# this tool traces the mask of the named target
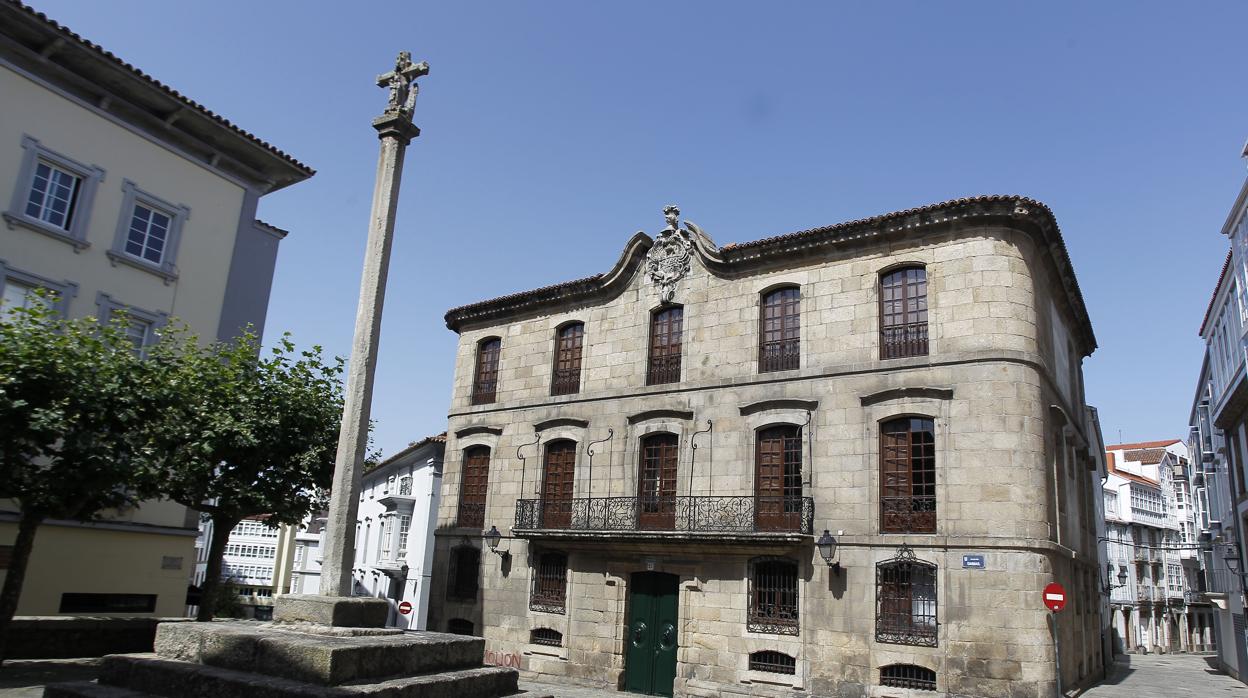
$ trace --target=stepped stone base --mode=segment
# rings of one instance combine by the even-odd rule
[[[482,665],[484,639],[438,633],[410,633],[388,629],[229,621],[225,622],[169,624],[158,626],[154,654],[108,655],[102,659],[98,683],[80,682],[48,685],[44,697],[92,696],[96,698],[135,698],[142,695],[175,698],[315,698],[362,696],[389,698],[494,698],[516,694],[518,674],[514,669]]]
[[[389,613],[389,603],[383,599],[368,597],[337,597],[317,595],[286,594],[278,597],[275,601],[274,610],[274,620],[280,622],[307,622],[331,626],[337,626],[381,628],[385,626]]]

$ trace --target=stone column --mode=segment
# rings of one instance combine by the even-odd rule
[[[406,147],[420,132],[411,119],[418,88],[413,80],[428,73],[427,63],[412,64],[409,52],[400,52],[394,70],[377,77],[377,84],[389,90],[389,103],[384,113],[372,121],[381,141],[354,335],[347,377],[344,406],[327,525],[324,535],[324,557],[319,596],[293,599],[276,610],[275,619],[319,622],[334,625],[385,625],[389,605],[381,599],[349,599],[353,591],[352,568],[363,462],[369,433],[371,403],[394,222]]]

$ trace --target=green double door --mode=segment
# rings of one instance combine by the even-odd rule
[[[678,576],[655,572],[639,572],[632,575],[630,584],[625,691],[671,697],[676,671],[676,656],[678,645]]]

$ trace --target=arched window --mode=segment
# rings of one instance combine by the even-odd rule
[[[936,676],[935,671],[921,666],[906,664],[895,664],[880,668],[880,685],[888,687],[907,688],[932,691],[936,690]]]
[[[924,417],[903,417],[883,423],[880,428],[881,438],[881,532],[936,533],[935,451],[934,421]]]
[[[678,438],[674,433],[653,433],[641,439],[641,460],[638,481],[638,507],[640,528],[646,530],[673,530],[675,522],[677,465],[678,461]]]
[[[798,369],[800,364],[800,290],[796,287],[785,287],[768,292],[762,298],[760,306],[759,355],[759,372],[765,372]]]
[[[576,394],[579,390],[584,333],[584,323],[569,323],[558,330],[556,340],[551,391],[552,395]]]
[[[472,396],[472,405],[494,403],[497,396],[499,359],[501,351],[501,338],[494,337],[485,339],[478,344]]]
[[[754,559],[750,563],[749,590],[749,608],[747,618],[747,631],[754,632],[794,635],[798,634],[799,628],[798,601],[798,565],[792,559],[767,557]]]
[[[755,522],[758,530],[781,531],[796,531],[801,529],[802,505],[802,428],[794,425],[780,425],[761,430],[757,433],[755,488]]]
[[[877,564],[877,597],[876,640],[885,643],[930,646],[937,645],[937,592],[936,565],[917,559],[910,547],[903,545],[894,558]]]
[[[546,443],[544,458],[542,489],[542,528],[566,529],[570,526],[574,499],[575,466],[577,443],[570,440],[559,440]]]
[[[647,384],[652,385],[679,382],[681,373],[681,363],[683,320],[683,306],[672,306],[653,312],[651,323]]]
[[[928,351],[927,300],[926,270],[920,266],[909,266],[890,271],[880,277],[880,299],[881,359],[887,359],[926,355]]]
[[[561,647],[563,635],[559,632],[549,628],[536,628],[531,631],[530,638],[530,643],[535,644],[557,647]]]
[[[488,486],[489,469],[491,450],[485,446],[474,446],[464,450],[463,465],[463,478],[461,483],[458,516],[458,525],[462,527],[483,528],[484,516]]]
[[[791,675],[795,674],[796,662],[795,657],[776,651],[767,650],[750,653],[748,662],[749,670]]]
[[[452,600],[475,601],[479,588],[480,564],[480,549],[469,545],[464,545],[452,549],[452,553],[448,573],[447,598]]]
[[[534,572],[530,604],[532,610],[561,614],[565,612],[566,604],[566,583],[567,555],[557,552],[544,552],[537,555],[537,564]]]

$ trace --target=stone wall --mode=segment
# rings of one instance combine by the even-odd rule
[[[507,532],[514,520],[516,499],[538,497],[543,445],[558,438],[578,442],[575,497],[636,496],[640,437],[658,430],[679,436],[678,495],[752,495],[756,430],[776,423],[803,426],[803,490],[815,503],[814,534],[828,528],[839,541],[839,575],[823,562],[809,536],[767,543],[655,539],[626,541],[590,534],[553,540],[504,540],[511,559],[484,553],[480,597],[472,602],[445,601],[446,572],[433,578],[430,629],[442,630],[451,617],[471,620],[497,656],[515,656],[522,670],[617,687],[624,673],[624,629],[630,575],[648,567],[680,576],[680,635],[677,695],[778,695],[799,688],[814,695],[875,695],[881,666],[903,662],[936,670],[939,691],[1007,696],[1050,695],[1055,677],[1052,635],[1039,592],[1049,581],[1062,581],[1094,613],[1095,538],[1080,499],[1087,463],[1079,379],[1071,380],[1072,319],[1050,289],[1056,278],[1029,233],[1000,226],[955,226],[936,233],[785,264],[733,279],[710,273],[695,254],[692,271],[678,284],[675,301],[684,305],[683,381],[658,387],[644,385],[650,311],[659,305],[656,289],[637,274],[619,295],[604,303],[489,326],[462,328],[449,430],[436,556],[445,561],[452,545],[480,545],[480,533],[455,527],[463,449],[479,444],[492,447],[485,526]],[[899,415],[925,415],[936,423],[937,533],[879,534],[879,422]],[[892,558],[903,543],[937,567],[938,646],[934,648],[876,642],[876,563]],[[930,352],[924,357],[879,361],[879,274],[906,262],[927,266]],[[799,562],[799,635],[749,633],[746,624],[748,560],[762,554],[787,556]],[[780,284],[797,284],[801,292],[801,369],[758,373],[759,294]],[[545,549],[569,553],[568,606],[564,615],[529,610],[534,552]],[[586,323],[580,393],[549,396],[555,328],[572,319]],[[1064,677],[1087,676],[1099,639],[1093,615],[1061,616]],[[469,406],[477,343],[491,335],[503,338],[497,403]],[[798,658],[793,676],[749,671],[747,656],[756,650],[777,650]],[[540,626],[563,632],[563,648],[529,645],[529,632]],[[983,554],[986,569],[963,569],[963,554]],[[562,424],[535,432],[535,425],[557,418],[587,422]],[[817,402],[811,409],[769,400]],[[712,425],[691,450],[690,437]],[[645,419],[646,410],[672,411]]]

